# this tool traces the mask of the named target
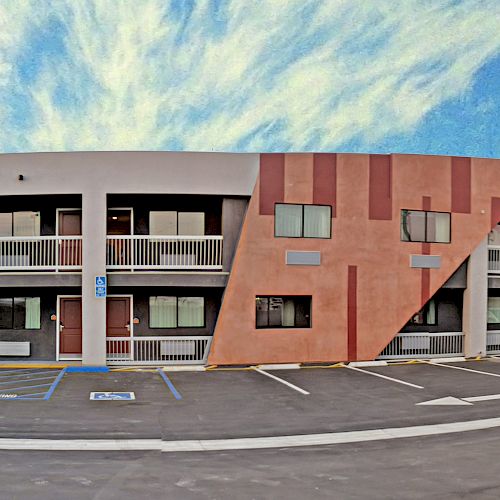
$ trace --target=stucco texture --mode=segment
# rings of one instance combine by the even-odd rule
[[[390,180],[392,220],[373,220],[369,218],[370,168],[370,155],[352,154],[337,154],[336,159],[336,200],[331,239],[274,238],[274,215],[259,215],[259,178],[250,202],[218,320],[208,362],[216,365],[300,362],[304,363],[348,361],[348,266],[357,266],[354,353],[350,359],[373,360],[419,309],[428,297],[432,296],[472,252],[491,229],[493,198],[500,197],[500,160],[472,159],[470,185],[471,213],[452,213],[451,244],[400,242],[400,210],[405,209],[422,210],[424,204],[430,202],[430,210],[451,212],[452,184],[452,158],[443,156],[391,155],[391,175]],[[255,329],[255,297],[259,295],[312,295],[311,328],[299,329]],[[284,202],[313,204],[314,154],[285,154],[284,159]],[[321,251],[321,266],[286,266],[285,259],[286,250]],[[423,253],[441,256],[442,268],[426,271],[409,267],[409,255]]]

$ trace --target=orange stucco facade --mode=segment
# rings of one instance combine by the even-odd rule
[[[407,322],[456,270],[490,231],[500,205],[500,160],[470,159],[464,176],[455,176],[452,157],[393,155],[386,157],[388,170],[380,172],[373,167],[370,155],[338,154],[335,158],[335,171],[328,182],[335,182],[331,239],[297,238],[274,238],[274,214],[262,214],[260,198],[266,189],[258,179],[248,208],[217,323],[208,363],[217,365],[300,362],[305,363],[374,359]],[[312,297],[311,328],[256,329],[255,297],[266,296],[307,295]],[[451,212],[451,244],[404,242],[400,240],[400,214],[402,209],[426,210]],[[284,154],[283,199],[274,202],[314,204],[315,190],[321,189],[322,178],[315,178],[315,154]],[[322,263],[318,266],[287,265],[284,258],[287,251],[320,251]],[[410,255],[441,255],[441,268],[424,270],[410,267]],[[465,193],[470,196],[470,213],[452,210],[452,199]],[[376,215],[378,201],[385,208],[387,217]]]

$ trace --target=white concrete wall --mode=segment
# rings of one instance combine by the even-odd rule
[[[465,337],[465,342],[464,349],[466,357],[472,357],[486,355],[487,313],[488,281],[488,240],[486,237],[469,257],[467,275],[467,287],[464,292],[463,311],[463,330]]]

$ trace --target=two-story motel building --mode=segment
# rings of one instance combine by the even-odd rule
[[[0,154],[0,360],[81,360],[84,365],[125,364],[183,364],[330,363],[335,361],[482,355],[500,350],[500,160],[437,156],[304,153],[296,154],[239,154],[151,152]],[[105,276],[106,288],[97,282]]]

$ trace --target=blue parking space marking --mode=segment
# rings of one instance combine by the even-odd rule
[[[14,370],[7,372],[0,372],[0,400],[49,400],[56,388],[66,372],[66,367],[61,370],[48,370],[37,369],[25,370]],[[32,392],[32,389],[48,388],[41,391]],[[36,384],[37,381],[49,381],[46,383]],[[52,374],[52,376],[44,376],[44,375]]]
[[[179,393],[173,384],[165,373],[161,368],[156,369],[174,396],[177,400],[181,400],[182,398],[181,394]]]

